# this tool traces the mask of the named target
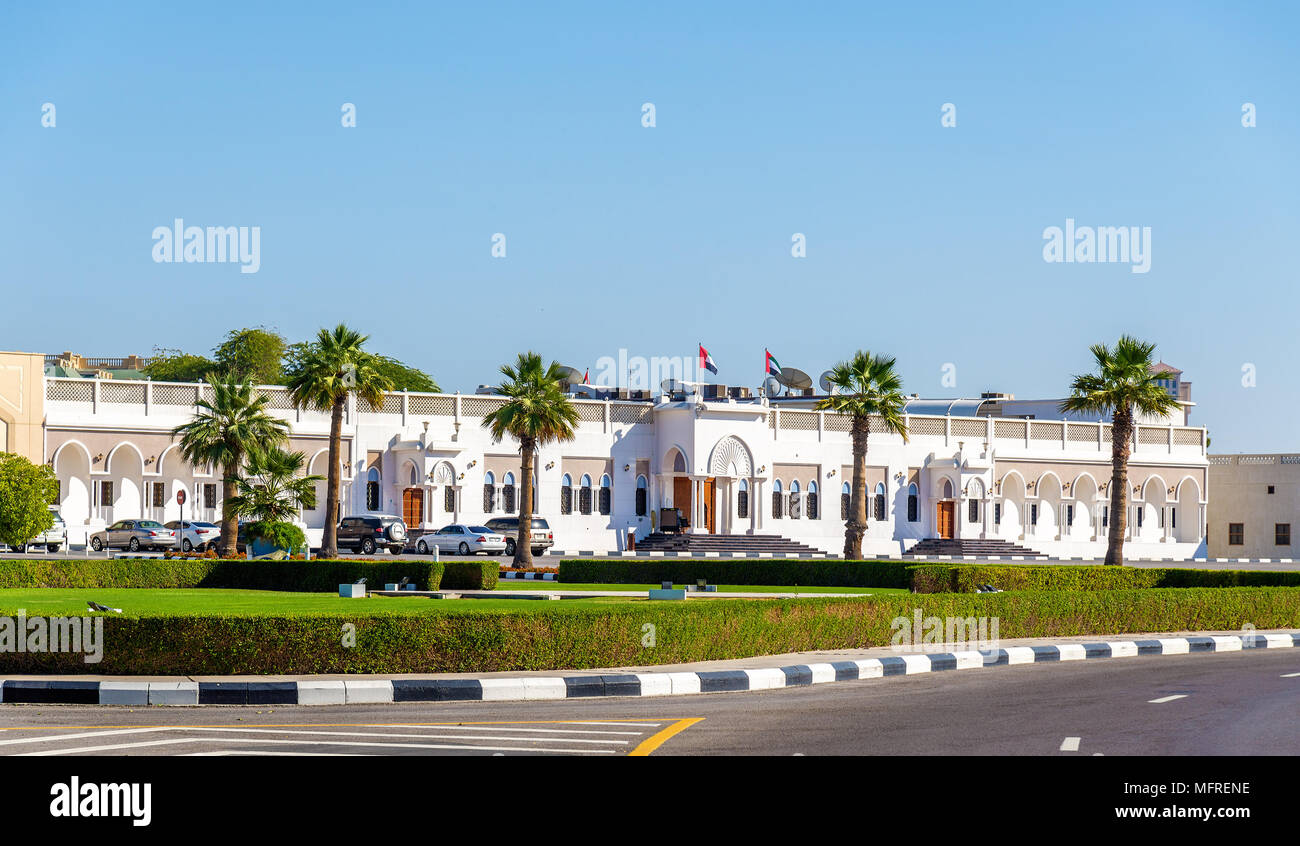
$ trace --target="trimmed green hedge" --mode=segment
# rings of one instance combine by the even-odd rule
[[[710,584],[906,588],[911,587],[910,562],[852,561],[817,559],[726,559],[718,558],[696,559],[667,558],[629,559],[565,559],[560,562],[558,574],[559,583],[653,584],[671,580],[676,584],[693,583],[699,579],[707,579]]]
[[[461,614],[249,617],[105,617],[102,663],[87,666],[76,653],[0,653],[0,672],[168,675],[467,672],[547,670],[652,665],[891,644],[896,617],[912,618],[918,607],[925,617],[997,617],[999,639],[1210,630],[1235,631],[1248,624],[1260,629],[1300,628],[1300,588],[1200,588],[1081,592],[1033,591],[992,594],[887,595],[870,599],[706,600],[629,604],[563,612],[538,609],[528,615],[488,611]],[[342,646],[344,625],[355,624],[355,647]],[[646,623],[655,626],[655,647],[642,647]]]
[[[385,583],[397,583],[407,576],[422,590],[439,590],[443,579],[444,563],[425,560],[363,561],[317,560],[254,561],[207,559],[97,559],[75,560],[0,559],[0,588],[213,588],[270,590],[305,592],[320,591],[335,592],[339,584],[353,582],[364,576],[370,589],[382,589]]]
[[[990,584],[1003,590],[1082,591],[1163,588],[1218,588],[1229,587],[1300,586],[1300,572],[1121,567],[1097,565],[940,564],[924,564],[911,567],[911,585],[916,593],[974,592],[979,585]]]
[[[442,588],[449,590],[491,590],[496,587],[499,575],[499,563],[491,560],[451,561],[443,562]]]

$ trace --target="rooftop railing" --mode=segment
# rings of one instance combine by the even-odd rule
[[[1108,423],[1012,418],[904,415],[904,422],[911,440],[933,441],[953,448],[961,444],[1014,450],[1057,447],[1068,452],[1110,453],[1112,427]],[[185,414],[201,401],[213,399],[208,384],[63,378],[46,378],[46,400],[52,408],[75,406],[92,414],[136,407],[146,414]],[[407,422],[443,418],[480,420],[508,401],[500,396],[390,392],[377,407],[364,400],[348,407],[346,420]],[[774,438],[848,440],[851,420],[834,412],[772,408],[767,409],[767,425]],[[1160,454],[1205,455],[1206,429],[1193,427],[1138,425],[1130,444],[1134,454],[1152,456]],[[653,404],[635,401],[574,399],[581,426],[608,431],[614,426],[653,424]],[[271,409],[296,420],[317,419],[325,412],[295,408],[289,390],[281,386],[259,386]],[[871,435],[889,435],[881,418],[873,417],[870,422]],[[1300,462],[1300,456],[1285,456],[1283,463]],[[1241,456],[1242,463],[1250,463],[1251,456]]]

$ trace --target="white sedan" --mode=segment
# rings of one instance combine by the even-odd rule
[[[507,546],[505,537],[482,526],[473,526],[458,524],[452,524],[433,533],[421,536],[416,545],[418,552],[430,555],[435,547],[442,553],[451,553],[466,555],[482,552],[492,555],[503,555]]]
[[[220,537],[220,528],[211,522],[197,522],[185,521],[184,531],[182,537],[182,551],[187,552],[194,550],[202,551],[210,548],[215,548],[216,544]],[[164,523],[165,527],[174,531],[180,529],[180,522],[174,520]]]

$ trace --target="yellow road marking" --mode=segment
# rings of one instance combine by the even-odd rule
[[[628,756],[648,756],[669,739],[688,728],[703,720],[705,718],[685,718],[677,721],[673,724],[648,738],[630,752]]]

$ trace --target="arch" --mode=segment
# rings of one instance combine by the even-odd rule
[[[611,477],[607,474],[602,474],[599,485],[602,488],[607,488],[611,486]]]
[[[119,451],[124,447],[128,447],[135,452],[140,468],[142,474],[144,465],[144,457],[139,448],[129,441],[122,441],[112,448],[106,457],[104,462],[106,470],[112,467],[113,462]]]
[[[782,484],[780,479],[774,479],[773,484],[773,493],[780,493],[782,490]]]
[[[503,480],[503,484],[507,486],[511,486],[515,485],[515,475],[511,472],[507,472]]]
[[[372,467],[367,470],[367,483],[377,483],[382,480],[382,475],[377,467]]]
[[[1179,542],[1199,542],[1201,538],[1200,486],[1197,480],[1190,476],[1185,476],[1179,483],[1176,489],[1176,504],[1170,508],[1173,525],[1171,529],[1174,536]]]
[[[1063,487],[1058,475],[1052,471],[1046,471],[1039,478],[1035,486],[1035,493],[1037,500],[1037,521],[1033,528],[1034,534],[1046,538],[1054,538],[1059,534],[1061,525],[1064,521],[1061,504],[1063,496]],[[1034,503],[1030,503],[1030,514],[1034,513]]]
[[[1079,491],[1082,489],[1086,492],[1090,490],[1094,496],[1100,487],[1095,478],[1089,471],[1083,471],[1070,483],[1070,493],[1073,498],[1080,499]]]
[[[739,492],[748,492],[749,488],[747,480],[742,478],[739,482],[738,487]]]
[[[1048,470],[1043,473],[1038,479],[1035,484],[1034,489],[1036,495],[1042,497],[1044,491],[1053,492],[1059,497],[1063,489],[1063,484],[1059,476],[1054,471]]]
[[[841,494],[851,494],[851,487],[849,482],[843,482],[841,489]]]
[[[433,484],[438,485],[453,485],[456,479],[456,475],[454,467],[448,460],[441,460],[435,466],[432,472]]]
[[[954,494],[955,489],[952,480],[946,476],[942,476],[938,486],[938,490],[941,499],[952,499]],[[883,487],[879,485],[877,487]]]
[[[484,484],[490,486],[495,484],[495,474],[491,471],[486,471],[484,478]]]
[[[163,449],[156,464],[157,472],[161,475],[166,475],[163,469],[170,456],[174,453],[178,453],[182,446],[177,442],[173,442]],[[193,469],[181,456],[181,469],[192,473]]]
[[[818,492],[818,488],[816,480],[810,480],[807,484],[807,492],[814,494]]]
[[[398,475],[398,479],[406,479],[406,487],[418,487],[421,483],[421,475],[419,470],[414,461],[408,459],[403,462],[402,468]]]
[[[1175,496],[1178,503],[1182,505],[1195,505],[1199,504],[1201,499],[1200,490],[1200,485],[1194,477],[1190,476],[1185,476],[1179,483],[1176,489]],[[1185,495],[1190,492],[1191,495],[1190,499]],[[1188,489],[1190,484],[1190,491]]]
[[[580,488],[592,488],[592,481],[590,475],[584,473],[580,480],[579,485]]]
[[[561,487],[572,487],[572,481],[570,473],[564,473],[561,482]]]
[[[663,473],[686,473],[691,465],[687,453],[680,445],[674,444],[665,452],[661,468]]]
[[[91,463],[91,455],[87,447],[79,440],[71,439],[59,445],[56,449],[51,458],[51,464],[57,474],[59,471],[59,460],[65,448],[71,446],[75,446],[81,449],[84,456],[86,466],[89,467]]]
[[[1164,500],[1167,496],[1166,492],[1169,486],[1159,474],[1152,473],[1143,483],[1141,490],[1141,499],[1149,501]],[[1149,485],[1155,480],[1159,480],[1159,497],[1155,496]]]
[[[978,499],[982,499],[984,495],[984,484],[981,478],[976,477],[970,479],[967,484],[965,493],[968,498]]]
[[[1026,484],[1023,476],[1018,470],[1012,470],[1005,473],[998,483],[999,493],[1004,496],[1008,494],[1008,488],[1013,493],[1018,492],[1020,496],[1024,497],[1026,489]]]
[[[92,516],[91,506],[93,501],[91,489],[91,455],[84,445],[78,441],[67,441],[59,447],[51,460],[60,488],[59,512],[68,526],[85,524]],[[65,452],[64,448],[71,444],[78,448]]]
[[[1097,507],[1099,489],[1095,479],[1090,473],[1082,472],[1071,485],[1071,495],[1073,502],[1073,520],[1063,528],[1071,534],[1083,536],[1091,534],[1093,522],[1100,523],[1100,512]]]
[[[753,466],[752,455],[746,444],[739,438],[733,435],[727,435],[718,441],[711,453],[709,462],[710,476],[748,477],[753,475]]]
[[[797,479],[790,482],[789,491],[791,493],[798,493],[800,490],[800,486]]]

